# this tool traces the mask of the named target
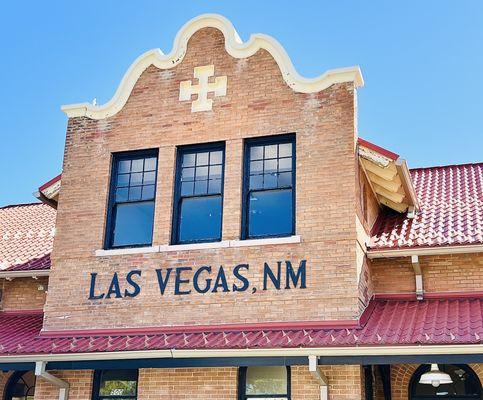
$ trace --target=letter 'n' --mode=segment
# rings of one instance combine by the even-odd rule
[[[264,262],[263,283],[263,290],[267,290],[267,285],[268,281],[267,278],[269,278],[272,283],[277,290],[280,290],[281,286],[281,262],[277,262],[277,273],[275,277],[275,275],[268,264]]]

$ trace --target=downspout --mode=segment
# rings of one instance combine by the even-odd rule
[[[318,365],[318,357],[314,355],[309,355],[309,371],[313,377],[319,385],[320,389],[320,400],[328,400],[328,381],[327,377],[323,374]]]
[[[59,388],[59,395],[58,400],[68,400],[69,386],[67,382],[56,377],[51,374],[45,370],[46,366],[46,361],[37,361],[35,364],[35,375],[42,378],[55,386]]]
[[[416,255],[412,255],[411,258],[411,262],[415,275],[416,296],[417,300],[423,300],[424,297],[423,280],[421,267],[419,261],[419,257]]]

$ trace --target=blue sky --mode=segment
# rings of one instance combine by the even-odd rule
[[[1,176],[0,205],[33,201],[32,193],[41,184],[58,174],[61,169],[67,118],[60,110],[60,105],[96,99],[101,104],[110,99],[127,69],[137,56],[149,49],[158,47],[166,53],[170,51],[175,34],[187,20],[202,13],[210,12],[223,14],[233,22],[242,39],[247,40],[251,33],[266,33],[276,38],[285,47],[300,74],[310,77],[316,76],[328,69],[356,65],[361,67],[367,85],[359,91],[359,132],[361,136],[402,155],[412,167],[483,161],[483,1],[301,1],[154,1],[98,1],[4,2],[0,15],[0,160]]]

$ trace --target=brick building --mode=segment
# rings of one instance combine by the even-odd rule
[[[169,55],[155,49],[140,56],[130,67],[112,99],[104,105],[82,103],[62,107],[69,118],[62,174],[40,187],[37,193],[41,203],[0,208],[0,280],[2,284],[2,310],[0,314],[0,389],[5,399],[140,400],[165,399],[353,399],[481,399],[483,374],[483,163],[409,169],[401,156],[357,137],[357,89],[364,84],[358,67],[331,70],[312,80],[298,76],[282,46],[266,35],[254,35],[243,43],[229,21],[217,15],[205,15],[188,22],[179,32]]]

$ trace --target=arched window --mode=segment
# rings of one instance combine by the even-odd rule
[[[16,372],[12,375],[8,381],[5,391],[5,400],[33,400],[35,391],[35,382],[36,378],[33,371],[21,372]]]
[[[439,370],[450,375],[453,382],[452,384],[442,384],[437,387],[426,384],[420,384],[419,381],[422,375],[430,370],[430,365],[426,364],[419,367],[412,376],[409,386],[410,400],[424,400],[447,399],[457,400],[482,399],[482,393],[480,380],[473,370],[468,365],[458,364],[438,364]]]

